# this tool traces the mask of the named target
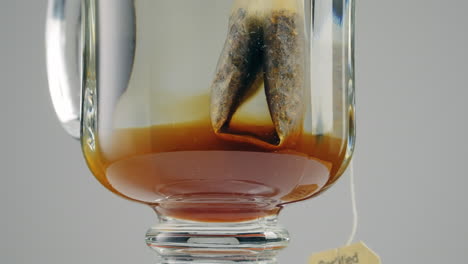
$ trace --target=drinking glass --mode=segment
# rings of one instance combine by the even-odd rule
[[[89,168],[99,182],[112,192],[126,199],[147,205],[155,211],[160,221],[146,233],[146,243],[158,253],[162,263],[227,263],[274,263],[277,252],[288,245],[288,232],[277,223],[277,216],[287,204],[309,199],[328,189],[344,172],[352,156],[355,134],[354,107],[354,51],[353,46],[354,0],[49,0],[47,27],[47,62],[51,96],[59,119],[68,133],[79,140]]]

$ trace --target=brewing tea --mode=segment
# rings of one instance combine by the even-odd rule
[[[85,156],[93,173],[107,188],[124,197],[154,206],[161,215],[185,219],[204,221],[233,222],[257,218],[277,213],[283,204],[308,198],[323,190],[337,178],[345,164],[346,138],[338,138],[331,135],[341,135],[332,130],[317,130],[316,120],[332,124],[333,120],[321,120],[321,113],[306,107],[310,102],[310,91],[306,91],[306,56],[303,8],[298,0],[236,0],[230,15],[226,37],[211,82],[195,85],[176,86],[170,82],[160,82],[169,72],[156,78],[152,74],[134,77],[116,104],[101,104],[101,118],[108,113],[114,113],[96,132],[93,125],[90,130],[97,136],[92,140],[93,148],[84,147]],[[152,68],[150,63],[143,67],[145,72]],[[145,49],[137,48],[136,60],[141,59],[137,52]],[[100,88],[102,99],[106,89]]]
[[[50,0],[47,40],[49,77],[54,106],[65,129],[81,141],[82,150],[91,171],[104,186],[119,196],[147,205],[156,211],[160,221],[146,232],[145,242],[160,255],[159,261],[170,263],[276,263],[277,252],[288,245],[288,232],[278,224],[277,217],[283,205],[310,198],[326,190],[344,171],[351,158],[354,146],[354,4],[353,0],[315,1],[291,0],[200,0],[74,1]],[[115,244],[115,240],[107,239],[104,243]]]
[[[85,151],[86,158],[94,174],[107,188],[122,196],[147,204],[154,205],[166,215],[184,219],[204,221],[242,221],[267,215],[278,211],[281,204],[307,198],[317,193],[336,179],[344,160],[343,140],[332,136],[303,134],[293,148],[269,149],[254,143],[234,141],[218,137],[212,130],[209,119],[200,121],[171,125],[156,125],[151,127],[119,129],[114,132],[109,146],[98,146],[94,152]],[[274,127],[250,127],[245,129],[254,130],[266,137],[273,136]]]

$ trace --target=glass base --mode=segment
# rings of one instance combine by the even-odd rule
[[[214,263],[233,263],[240,264],[244,263],[273,264],[277,263],[276,258],[277,253],[288,245],[289,237],[287,230],[277,224],[277,216],[270,216],[249,221],[241,222],[216,223],[187,221],[168,217],[160,216],[160,223],[149,229],[146,235],[146,242],[148,246],[157,252],[160,257],[160,264],[202,263],[207,264]]]

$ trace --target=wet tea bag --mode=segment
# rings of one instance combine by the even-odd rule
[[[211,89],[211,119],[213,128],[216,133],[222,133],[227,132],[231,118],[239,106],[248,94],[252,94],[254,89],[260,86],[255,84],[259,77],[258,73],[262,66],[263,60],[262,18],[261,13],[257,7],[259,0],[236,0],[229,19],[228,34],[218,62],[214,80]]]
[[[305,104],[304,100],[305,94],[304,88],[305,74],[305,43],[304,12],[302,0],[269,0],[270,7],[265,13],[263,28],[264,38],[264,83],[267,100],[271,117],[279,139],[279,145],[285,144],[286,141],[293,141],[301,132],[305,109]]]
[[[211,119],[214,132],[225,138],[240,141],[246,141],[267,147],[279,147],[298,136],[301,131],[304,112],[304,57],[305,43],[304,18],[303,9],[300,0],[237,0],[231,13],[227,38],[217,66],[215,78],[211,88]],[[273,135],[259,136],[249,131],[240,132],[230,129],[230,123],[233,116],[240,106],[244,102],[261,87],[263,82],[269,112],[273,126]]]

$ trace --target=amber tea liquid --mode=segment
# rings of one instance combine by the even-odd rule
[[[221,138],[213,132],[210,122],[206,120],[197,122],[172,125],[156,125],[151,127],[120,129],[114,131],[110,143],[105,147],[98,145],[94,152],[85,149],[85,156],[92,171],[99,181],[109,189],[122,196],[140,202],[156,206],[157,210],[166,215],[179,218],[202,221],[242,221],[264,216],[277,212],[281,204],[307,198],[319,192],[336,179],[343,163],[345,142],[341,139],[326,135],[318,136],[303,134],[294,148],[268,149],[249,142],[237,142]],[[257,134],[268,134],[269,127],[256,127]]]

